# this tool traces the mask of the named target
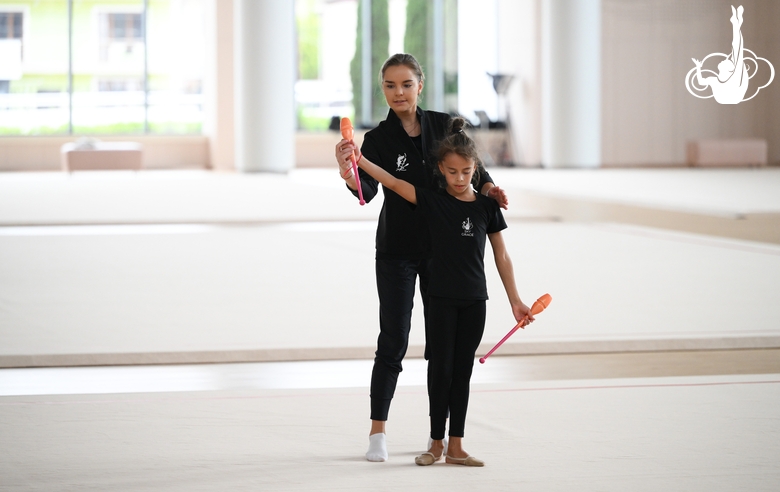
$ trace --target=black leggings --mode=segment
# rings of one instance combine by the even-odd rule
[[[427,343],[429,353],[428,372],[428,387],[431,430],[430,438],[437,440],[444,439],[448,408],[450,417],[449,436],[464,437],[465,422],[469,397],[469,389],[475,354],[483,335],[486,313],[486,301],[467,301],[429,296],[427,311],[428,338]]]
[[[394,260],[376,259],[376,273],[377,287],[380,304],[380,329],[371,380],[371,420],[387,421],[391,401],[396,388],[398,375],[402,370],[402,361],[407,351],[416,281],[419,275],[420,281],[420,291],[425,310],[426,291],[428,282],[427,269],[428,260]]]

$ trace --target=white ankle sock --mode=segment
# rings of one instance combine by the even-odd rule
[[[386,444],[386,435],[383,433],[378,433],[369,436],[369,447],[366,453],[366,457],[368,461],[377,462],[382,462],[388,460],[388,454]]]

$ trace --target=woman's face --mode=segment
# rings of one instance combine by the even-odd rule
[[[404,65],[390,66],[384,72],[382,87],[388,106],[397,113],[415,113],[417,106],[417,99],[423,87],[423,83],[417,79],[417,77],[412,70]]]
[[[450,151],[439,164],[439,169],[446,181],[447,185],[447,189],[450,194],[457,197],[471,192],[471,183],[475,170],[475,162],[471,159],[467,159],[456,153]]]

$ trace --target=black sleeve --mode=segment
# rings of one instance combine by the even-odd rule
[[[488,206],[490,211],[489,214],[490,215],[488,224],[486,234],[490,234],[501,231],[507,228],[507,225],[500,208],[495,200],[489,199]]]
[[[360,180],[362,195],[363,193],[363,199],[368,203],[376,196],[378,189],[378,182],[374,178],[369,175],[362,169],[358,168],[358,176]],[[354,197],[359,197],[358,191],[351,189],[348,185],[344,184]]]

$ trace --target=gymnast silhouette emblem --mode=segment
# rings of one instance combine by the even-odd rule
[[[713,53],[707,56],[702,60],[692,59],[695,65],[687,74],[685,79],[686,87],[690,93],[696,97],[705,99],[712,97],[720,104],[737,104],[751,99],[757,95],[759,91],[770,84],[774,77],[774,68],[770,62],[764,58],[758,56],[752,51],[744,47],[744,42],[741,30],[744,9],[741,5],[736,9],[731,5],[732,13],[730,20],[732,27],[732,52],[728,55],[721,53]],[[769,69],[769,79],[765,84],[758,87],[746,98],[751,80],[759,72],[759,61],[765,62]],[[717,66],[718,74],[711,70],[702,68],[704,64],[709,58],[722,59]],[[712,93],[708,95],[701,95],[696,92],[706,93],[709,86]],[[705,77],[702,73],[714,75]]]
[[[462,227],[463,231],[461,235],[465,237],[473,237],[474,235],[473,228],[474,226],[469,217],[467,217],[467,220],[462,222]]]

